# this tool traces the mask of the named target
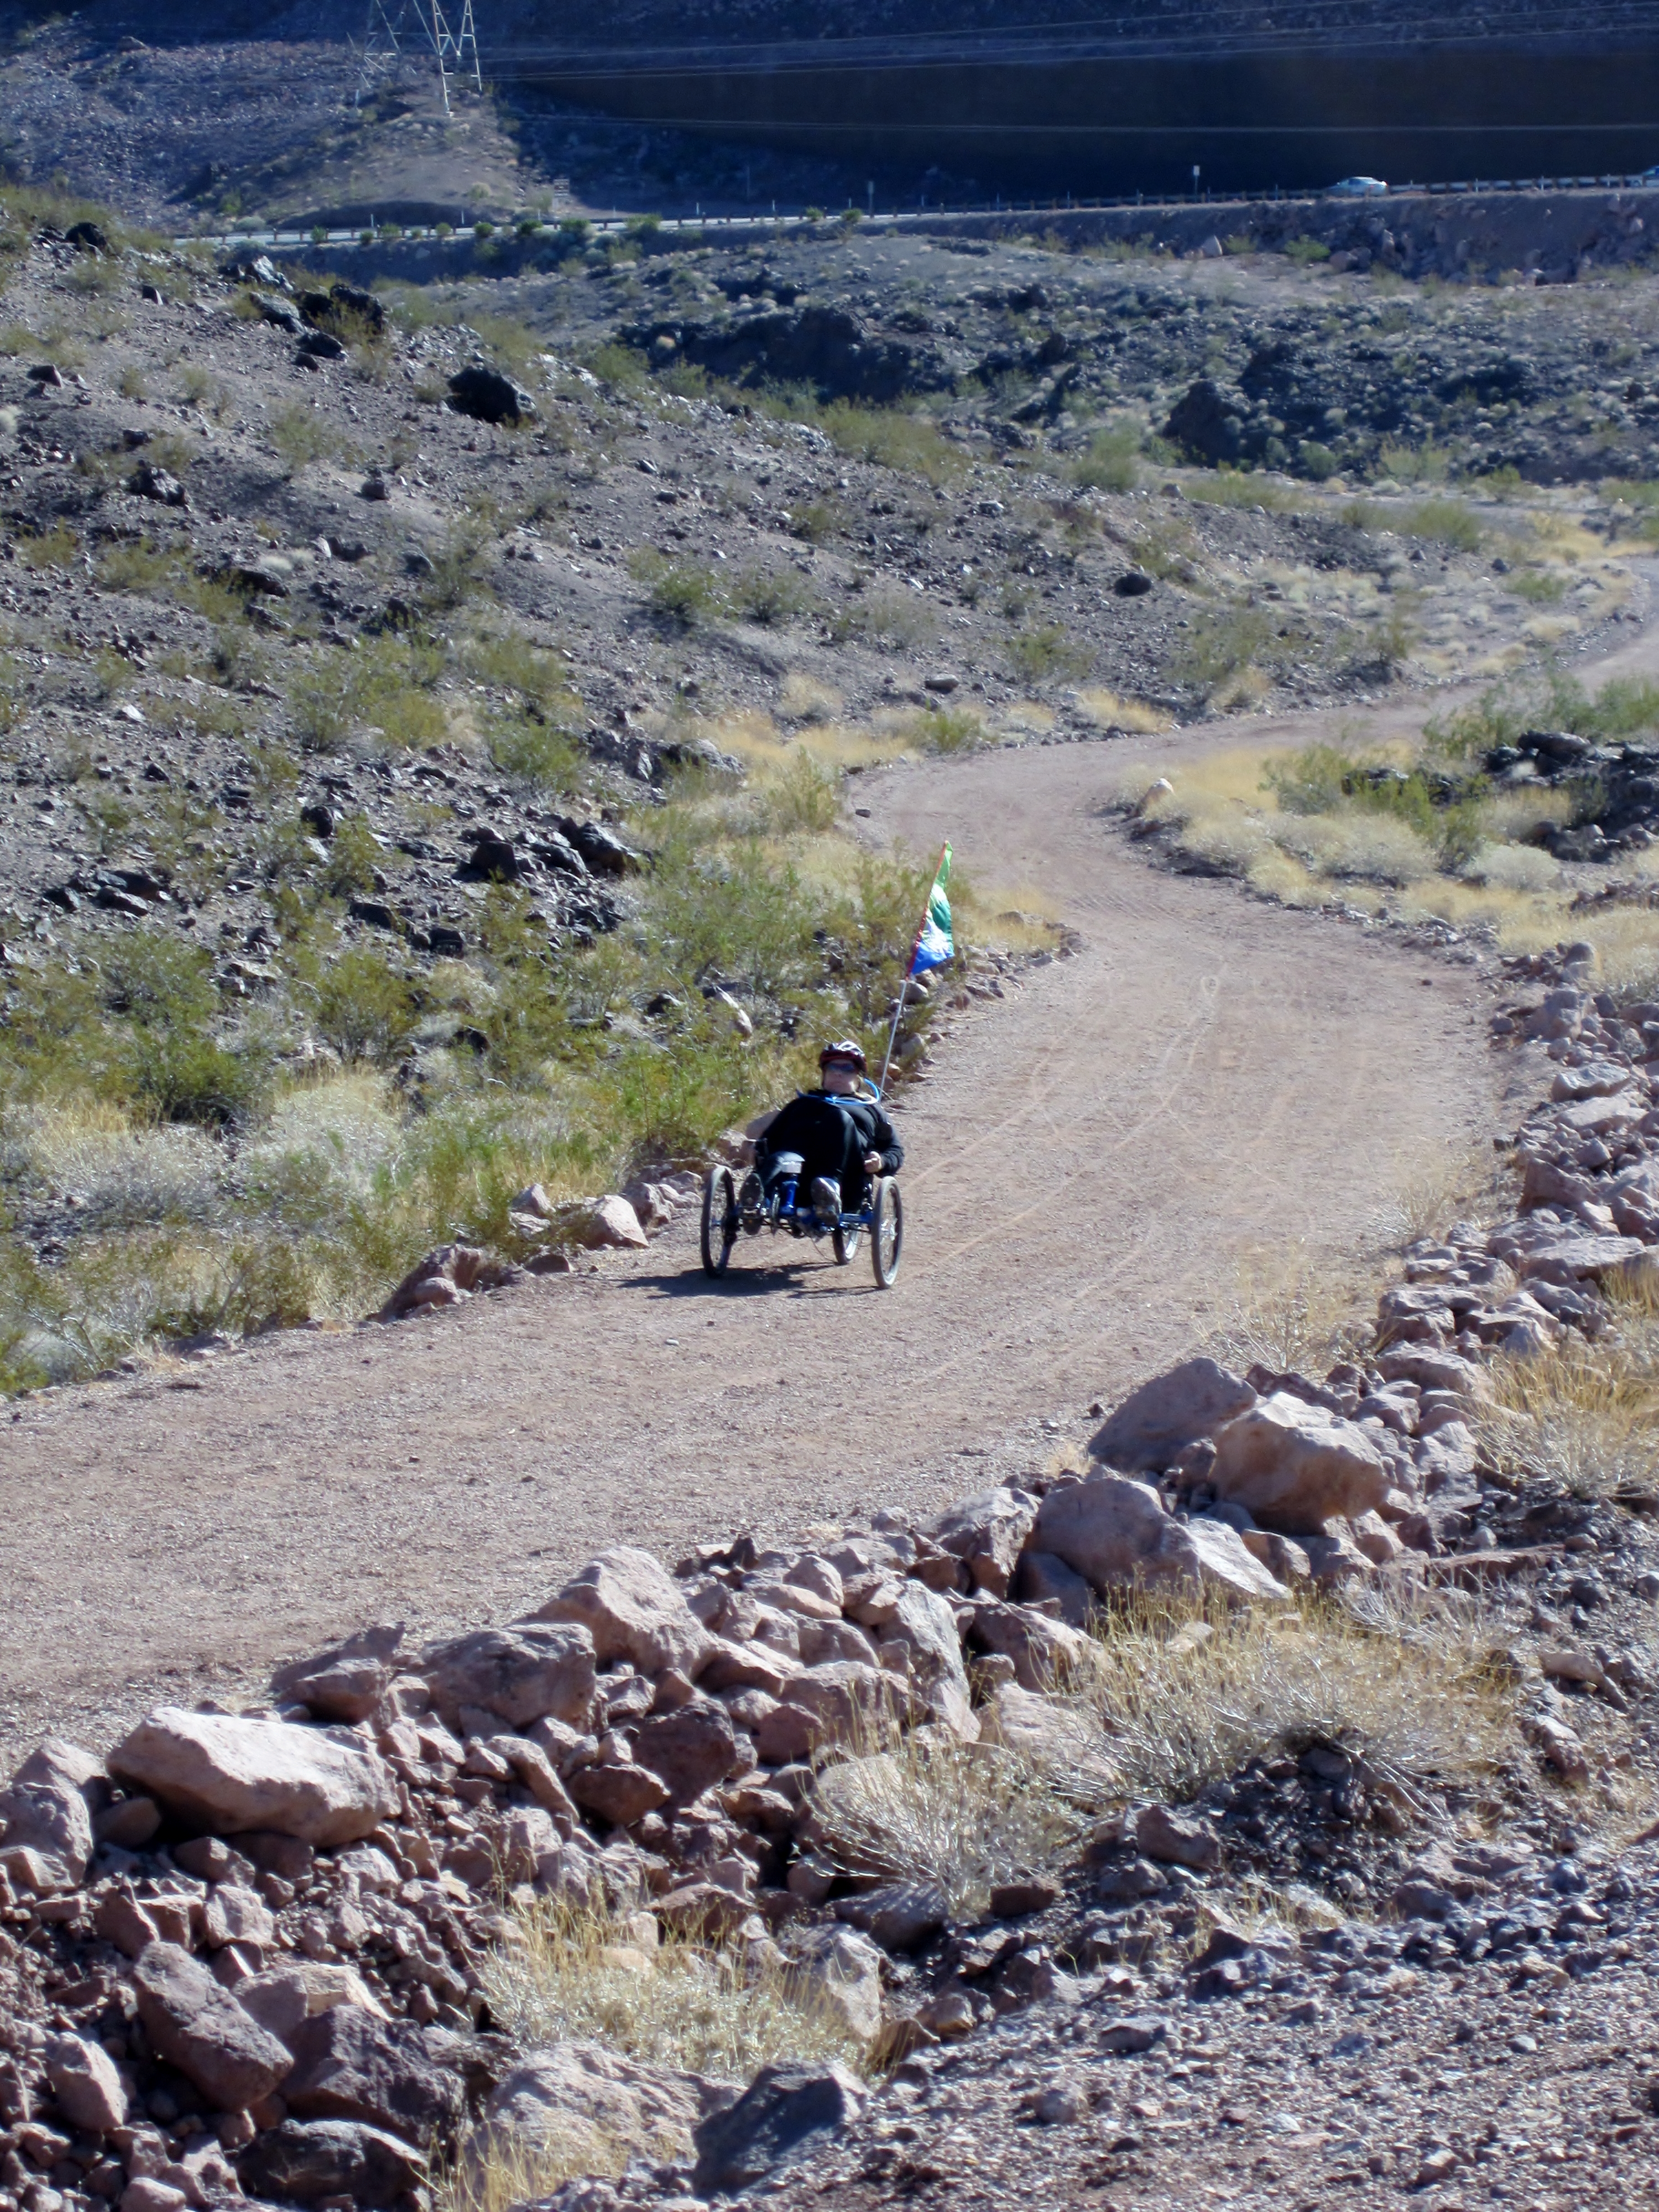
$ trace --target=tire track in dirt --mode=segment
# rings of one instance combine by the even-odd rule
[[[1167,756],[1243,741],[1237,724],[1218,737],[1028,750],[900,769],[863,781],[871,835],[927,849],[949,830],[962,865],[1000,886],[1036,882],[1083,934],[1084,950],[965,1018],[902,1108],[908,1206],[906,1265],[892,1293],[875,1291],[866,1263],[736,1264],[725,1284],[705,1283],[688,1221],[642,1253],[395,1329],[277,1335],[216,1364],[180,1390],[152,1376],[27,1401],[4,1428],[0,1460],[0,1747],[18,1750],[54,1725],[101,1741],[155,1698],[245,1692],[276,1658],[374,1619],[406,1619],[416,1632],[512,1617],[606,1541],[642,1540],[667,1553],[749,1523],[775,1534],[885,1501],[924,1506],[970,1486],[988,1445],[1039,1450],[1042,1417],[1070,1416],[1182,1352],[1227,1309],[1243,1253],[1304,1239],[1334,1255],[1360,1248],[1408,1175],[1494,1124],[1497,1082],[1472,979],[1336,922],[1261,906],[1230,887],[1152,872],[1100,815],[1129,752]]]

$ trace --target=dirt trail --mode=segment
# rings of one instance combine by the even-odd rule
[[[1258,906],[1228,887],[1153,872],[1098,813],[1127,755],[1238,744],[1237,724],[1211,737],[1031,750],[898,770],[864,785],[872,834],[928,846],[948,829],[963,863],[994,884],[1038,884],[1085,937],[1080,955],[1036,971],[1021,991],[967,1018],[902,1110],[909,1246],[897,1289],[877,1293],[865,1264],[741,1267],[721,1285],[704,1282],[688,1223],[644,1253],[394,1329],[276,1336],[174,1388],[153,1376],[28,1401],[11,1414],[0,1460],[0,1750],[15,1751],[55,1724],[100,1741],[159,1693],[187,1697],[257,1683],[273,1659],[373,1620],[405,1619],[420,1630],[512,1617],[607,1540],[641,1540],[666,1553],[748,1524],[776,1534],[888,1500],[921,1505],[971,1488],[998,1447],[1040,1453],[1042,1416],[1067,1419],[1187,1349],[1227,1308],[1241,1253],[1305,1238],[1330,1255],[1372,1237],[1404,1180],[1494,1123],[1497,1083],[1472,979],[1338,923]]]

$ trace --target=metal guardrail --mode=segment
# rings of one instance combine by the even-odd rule
[[[1134,210],[1154,215],[1208,207],[1218,210],[1270,204],[1360,207],[1413,198],[1555,192],[1568,191],[1659,191],[1659,174],[1645,173],[1491,180],[1480,179],[1388,185],[1382,193],[1349,196],[1326,191],[1167,195],[986,202],[858,212],[860,233],[921,221],[1039,219]],[[380,247],[396,243],[448,246],[479,242],[477,224],[455,226],[443,235],[433,226],[378,226],[325,230],[244,229],[175,237],[179,250],[200,243],[221,248]],[[845,211],[817,214],[804,207],[762,214],[702,214],[642,219],[617,210],[581,218],[590,236],[613,235],[634,227],[665,232],[769,232],[780,224],[799,225],[811,219],[835,225]],[[514,222],[491,223],[483,238],[509,242],[556,241],[562,234],[556,219],[524,232]]]

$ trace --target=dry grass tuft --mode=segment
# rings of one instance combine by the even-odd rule
[[[430,2196],[434,2212],[511,2212],[511,2208],[535,2204],[549,2197],[567,2181],[580,2179],[616,2179],[623,2173],[632,2154],[632,2146],[574,2112],[537,2142],[499,2129],[481,2130],[463,2146],[458,2161],[434,2175]],[[671,2158],[678,2146],[668,2142],[661,2147]]]
[[[492,2015],[514,2041],[529,2049],[565,2039],[593,2040],[644,2063],[727,2079],[747,2079],[763,2064],[787,2059],[837,2058],[856,2063],[860,2049],[840,2018],[790,1969],[773,1964],[750,1968],[742,1951],[665,1934],[658,1943],[649,1913],[618,1913],[566,1900],[539,1900],[517,1912],[517,1939],[490,1955],[483,1971]]]
[[[1366,1304],[1371,1291],[1358,1277],[1334,1273],[1327,1257],[1302,1243],[1255,1251],[1241,1258],[1231,1309],[1212,1334],[1208,1346],[1212,1355],[1243,1371],[1258,1362],[1276,1370],[1323,1371],[1370,1334]]]
[[[1087,1692],[1128,1794],[1148,1792],[1181,1803],[1255,1760],[1322,1747],[1352,1758],[1376,1789],[1414,1808],[1425,1786],[1469,1780],[1493,1767],[1513,1743],[1511,1694],[1489,1662],[1474,1616],[1445,1601],[1422,1597],[1413,1607],[1369,1590],[1364,1613],[1320,1602],[1298,1613],[1271,1616],[1214,1607],[1203,1613],[1141,1601],[1106,1618],[1098,1634],[1095,1679]]]
[[[1083,1818],[1027,1762],[993,1745],[963,1743],[943,1733],[921,1729],[888,1750],[831,1765],[817,1777],[814,1802],[821,1848],[845,1872],[933,1886],[944,1894],[954,1915],[984,1911],[993,1886],[1054,1865],[1077,1843]]]
[[[1126,698],[1104,686],[1085,686],[1074,695],[1076,703],[1089,720],[1101,727],[1111,727],[1148,734],[1159,732],[1168,728],[1171,719],[1168,712],[1137,700]]]
[[[1488,1369],[1492,1400],[1476,1407],[1474,1425],[1478,1439],[1500,1472],[1548,1481],[1580,1498],[1603,1497],[1629,1488],[1651,1489],[1659,1469],[1659,1329],[1651,1313],[1638,1306],[1626,1309],[1628,1318],[1595,1346],[1569,1334],[1553,1350],[1527,1360],[1498,1358]]]

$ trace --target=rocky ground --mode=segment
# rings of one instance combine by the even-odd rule
[[[282,1671],[245,1711],[161,1704],[111,1744],[45,1743],[0,1802],[0,2212],[179,2212],[232,2203],[576,2211],[746,2191],[784,2203],[1322,2201],[1587,2204],[1641,2191],[1653,2171],[1652,1918],[1656,1559],[1646,1321],[1659,1237],[1659,1005],[1601,991],[1584,946],[1510,963],[1495,1036],[1537,1047],[1555,1072],[1515,1136],[1510,1210],[1412,1240],[1369,1328],[1334,1362],[1183,1361],[950,1512],[842,1511],[787,1544],[728,1529],[678,1565],[616,1540],[511,1621],[427,1643],[368,1627]],[[7,976],[14,1046],[40,975],[146,977],[131,948],[212,946],[208,1021],[299,1050],[270,1009],[363,947],[391,946],[425,992],[483,955],[504,885],[548,961],[600,950],[644,909],[653,819],[805,732],[854,761],[1083,738],[1170,714],[1375,696],[1404,669],[1461,674],[1601,640],[1626,610],[1632,497],[1498,490],[1484,506],[1334,487],[1433,442],[1555,479],[1644,465],[1643,294],[1359,298],[1354,273],[1091,263],[1035,246],[799,236],[735,252],[651,239],[439,296],[380,296],[41,221],[9,222],[3,404]],[[742,1990],[786,1994],[834,2032],[792,2069],[716,2068],[526,2027],[527,1936],[560,1910],[602,1923],[604,1972],[637,1989],[672,1970],[673,1941],[718,1938]],[[415,1117],[445,1055],[500,1053],[503,1036],[453,1015],[396,1061]],[[28,1265],[50,1268],[80,1239],[80,1209],[16,1175]],[[404,1305],[459,1304],[484,1255],[451,1248],[407,1278]],[[789,1036],[800,1006],[757,985],[719,1018]],[[1284,467],[1260,483],[1197,467],[1215,435]],[[1196,1048],[1177,1038],[1153,1087],[1178,1120]],[[678,1006],[641,997],[625,1034],[671,1048]],[[1056,1288],[1074,1304],[1098,1291],[1097,1250]],[[1395,389],[1407,339],[1434,396]],[[988,999],[1010,970],[983,965],[959,980]],[[934,416],[878,403],[933,389]],[[1620,753],[1619,804],[1649,763]],[[670,1216],[690,1186],[641,1188]]]

